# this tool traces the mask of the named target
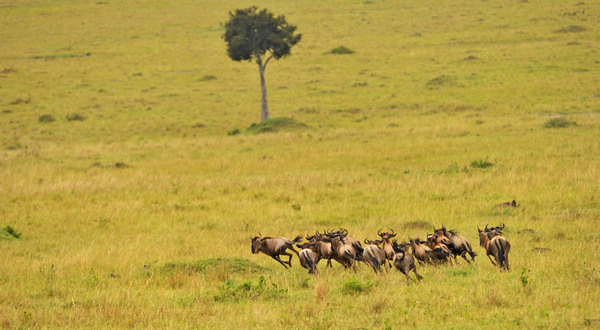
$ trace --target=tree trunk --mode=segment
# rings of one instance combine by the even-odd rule
[[[260,75],[261,85],[262,98],[261,101],[261,121],[263,122],[268,120],[269,118],[269,113],[267,99],[267,95],[265,77],[265,72],[266,62],[264,66],[261,61],[258,62]]]

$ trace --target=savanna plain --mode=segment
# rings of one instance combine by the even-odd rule
[[[260,88],[257,64],[229,60],[222,36],[229,11],[257,4],[246,1],[48,1],[4,1],[0,5],[0,328],[465,328],[579,328],[600,326],[600,204],[600,2],[585,0],[465,1],[406,0],[261,1],[260,6],[283,16],[304,36],[289,57],[269,63],[266,73],[271,118],[289,117],[305,125],[256,135],[245,129],[260,121]],[[250,237],[260,234],[289,237],[342,227],[359,240],[376,238],[379,228],[394,228],[400,241],[423,236],[442,224],[468,238],[478,255],[474,263],[459,262],[440,266],[418,266],[424,280],[406,285],[405,277],[395,270],[377,276],[367,265],[359,266],[356,274],[335,263],[330,270],[320,263],[318,276],[309,275],[295,256],[288,270],[267,256],[251,254]],[[477,227],[505,225],[504,236],[511,242],[510,271],[500,271],[490,263],[479,243]],[[519,208],[493,209],[494,205],[515,199]],[[352,51],[342,55],[331,51],[342,45]]]

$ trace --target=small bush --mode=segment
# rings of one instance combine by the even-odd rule
[[[521,274],[519,278],[520,278],[521,284],[524,288],[528,286],[530,282],[529,278],[526,274],[530,272],[530,270],[524,267],[523,267],[521,271]]]
[[[82,115],[77,113],[73,113],[68,115],[67,114],[66,119],[69,121],[81,121],[85,120],[85,117]]]
[[[483,169],[491,167],[492,167],[496,164],[490,162],[486,160],[476,160],[472,162],[471,162],[470,166],[473,168],[478,168]]]
[[[277,284],[273,283],[269,286],[266,282],[265,277],[261,275],[256,285],[251,281],[247,281],[237,284],[233,280],[228,280],[219,287],[218,293],[214,296],[214,300],[220,302],[235,302],[247,300],[269,300],[285,298],[287,295],[287,289],[279,288]]]
[[[355,295],[357,294],[370,292],[373,286],[373,282],[369,281],[363,282],[357,279],[352,279],[354,280],[350,280],[343,283],[342,292],[345,294],[351,294]]]
[[[340,55],[347,54],[351,54],[355,53],[353,50],[345,46],[340,46],[335,48],[330,51],[331,54],[342,54]]]
[[[299,122],[292,118],[284,117],[275,118],[259,123],[254,123],[246,129],[246,133],[257,134],[265,133],[269,132],[286,131],[304,128],[308,127],[306,124]]]
[[[227,132],[228,136],[234,136],[240,134],[241,132],[240,130],[236,128],[237,129],[232,130]]]
[[[21,233],[16,231],[12,226],[8,225],[7,226],[3,228],[0,232],[0,239],[20,239],[22,234]]]
[[[559,117],[548,120],[544,125],[545,128],[563,128],[571,126],[577,126],[577,122],[567,120],[565,117]]]
[[[55,120],[55,119],[52,115],[48,114],[43,114],[45,115],[41,115],[38,120],[41,123],[47,123],[54,122]]]

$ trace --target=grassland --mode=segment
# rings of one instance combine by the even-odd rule
[[[600,212],[600,86],[599,37],[600,5],[592,1],[362,1],[263,1],[261,5],[287,18],[304,36],[289,58],[268,64],[267,83],[272,117],[290,117],[308,126],[276,133],[246,134],[245,129],[260,119],[259,75],[255,63],[235,63],[226,56],[222,26],[230,10],[255,4],[247,1],[43,1],[2,3],[0,7],[0,227],[17,230],[18,238],[4,230],[0,236],[0,326],[7,328],[120,328],[125,327],[276,328],[481,328],[576,328],[600,325],[600,233],[596,227]],[[373,238],[380,227],[392,227],[403,237],[422,235],[443,223],[459,231],[477,246],[477,226],[506,223],[505,236],[512,242],[511,272],[500,272],[487,261],[480,247],[476,264],[418,268],[425,280],[408,288],[399,272],[376,276],[365,266],[355,276],[337,265],[312,278],[297,263],[288,271],[265,255],[251,255],[249,236],[258,233],[291,237],[327,227],[345,226],[355,238]],[[516,210],[493,210],[492,205],[514,199],[522,205]],[[330,50],[343,46],[355,53],[333,55]],[[471,166],[485,161],[495,165],[487,168]],[[227,135],[238,128],[243,134]]]

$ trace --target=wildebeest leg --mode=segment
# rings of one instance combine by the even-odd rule
[[[406,268],[405,267],[404,271],[403,271],[406,276],[407,282],[407,286],[411,285],[410,284],[410,277],[409,275],[410,269]]]
[[[287,269],[288,268],[284,262],[280,259],[279,255],[273,255],[275,256],[270,256],[274,259],[283,265],[285,269],[286,268]]]
[[[327,259],[327,265],[326,266],[330,268],[332,268],[332,264],[331,259]]]
[[[291,246],[286,247],[291,250],[298,256],[299,256],[298,250],[297,252],[293,247],[294,246],[289,245]]]
[[[466,254],[466,252],[463,252],[461,255],[461,257],[469,263],[471,262],[467,259]]]
[[[418,281],[422,280],[423,277],[417,273],[416,265],[412,268],[414,269],[412,269],[416,276],[417,280],[420,280]]]
[[[497,266],[496,262],[492,259],[492,258],[489,254],[487,255],[489,259],[494,266]]]
[[[291,263],[292,257],[293,255],[289,253],[287,253],[285,250],[279,254],[282,255],[289,256],[289,259],[287,263],[290,267],[292,267]],[[297,251],[294,250],[294,253],[295,251],[297,255],[298,254]]]

